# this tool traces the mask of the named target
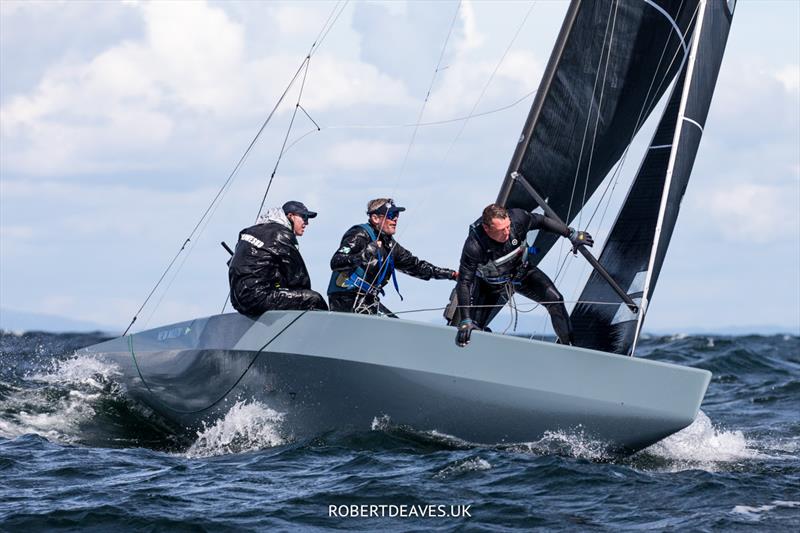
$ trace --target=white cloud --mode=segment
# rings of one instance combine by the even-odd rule
[[[352,140],[332,145],[327,152],[327,158],[330,164],[336,169],[362,171],[366,170],[387,169],[395,167],[404,154],[407,146],[398,144],[387,143],[379,141],[359,140]]]
[[[711,214],[719,229],[718,234],[733,241],[739,242],[743,239],[763,243],[783,240],[790,236],[795,237],[800,229],[800,191],[797,186],[782,187],[753,184],[735,184],[710,193],[708,206]]]
[[[217,139],[236,121],[248,121],[269,107],[300,64],[300,57],[273,50],[261,57],[247,58],[244,27],[228,17],[223,10],[200,2],[155,2],[131,6],[131,12],[141,15],[146,30],[143,39],[122,41],[85,62],[62,62],[49,67],[33,91],[9,97],[0,110],[2,117],[2,141],[13,149],[4,152],[4,170],[35,175],[53,175],[91,173],[147,168],[150,164],[164,166],[163,157],[198,139],[199,128],[214,128]],[[350,58],[321,53],[313,58],[303,101],[305,109],[317,112],[360,105],[404,106],[410,104],[404,84],[381,73],[375,66]],[[283,29],[290,32],[299,7],[277,9]],[[210,153],[212,148],[194,147],[194,153]],[[282,109],[291,110],[291,94]],[[209,135],[202,141],[209,143],[214,136]],[[336,29],[345,32],[345,26]]]
[[[776,72],[774,75],[776,79],[781,82],[786,90],[792,92],[797,92],[800,88],[800,66],[796,65],[787,65]]]

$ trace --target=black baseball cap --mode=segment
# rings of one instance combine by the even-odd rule
[[[309,210],[307,208],[302,202],[296,201],[288,201],[281,207],[286,215],[292,213],[308,217],[309,218],[315,218],[317,215],[317,213]]]
[[[391,213],[398,213],[406,210],[406,208],[395,205],[394,200],[390,199],[380,206],[368,212],[369,215],[374,214],[381,216]]]

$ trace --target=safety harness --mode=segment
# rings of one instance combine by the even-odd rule
[[[522,239],[518,246],[506,255],[479,265],[476,270],[476,276],[488,284],[493,285],[503,285],[514,281],[515,274],[519,271],[518,267],[525,264],[529,256],[538,253],[538,249],[533,246],[529,246],[526,240]],[[487,248],[485,239],[478,230],[477,225],[481,222],[479,221],[470,225],[470,230],[474,232],[479,241]]]
[[[391,252],[384,258],[380,248],[377,249],[377,257],[379,266],[377,275],[372,275],[373,283],[367,282],[365,269],[361,266],[356,268],[349,276],[342,272],[333,272],[328,290],[329,294],[337,292],[357,291],[372,295],[376,294],[385,295],[382,285],[387,276],[391,276],[394,287],[402,302],[403,298],[399,291],[394,262]],[[358,225],[367,232],[372,242],[376,242],[378,238],[373,227],[367,223]]]

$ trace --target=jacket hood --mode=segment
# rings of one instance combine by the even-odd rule
[[[292,225],[281,207],[267,209],[267,212],[259,216],[256,224],[276,223],[280,224],[292,231]]]

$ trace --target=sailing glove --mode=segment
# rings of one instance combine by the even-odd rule
[[[592,247],[594,243],[592,236],[588,232],[575,230],[575,228],[568,228],[570,232],[568,237],[571,242],[573,246],[572,252],[577,254],[578,247],[584,245]]]
[[[461,347],[465,347],[470,341],[471,333],[473,329],[478,329],[470,318],[462,321],[459,325],[455,341],[457,346]]]

